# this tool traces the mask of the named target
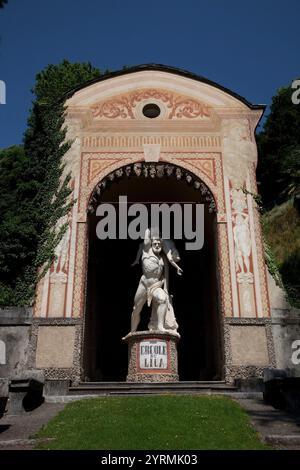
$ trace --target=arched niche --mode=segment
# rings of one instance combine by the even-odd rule
[[[136,257],[140,241],[136,240],[99,240],[96,235],[97,216],[96,209],[100,203],[112,203],[118,212],[118,197],[126,194],[129,204],[140,202],[146,204],[157,203],[204,204],[204,248],[198,251],[185,251],[185,240],[175,240],[182,259],[181,263],[185,274],[179,279],[174,269],[170,268],[170,290],[174,297],[175,313],[180,326],[179,330],[182,337],[179,347],[179,372],[180,380],[214,380],[222,378],[222,351],[220,329],[220,313],[219,302],[217,237],[216,222],[216,205],[214,197],[209,188],[193,173],[176,165],[159,163],[143,163],[139,162],[116,169],[105,176],[95,187],[89,200],[88,209],[87,231],[88,249],[83,368],[85,381],[125,381],[127,369],[127,347],[120,339],[129,332],[130,319],[134,296],[141,274],[140,266],[130,267]],[[146,329],[149,318],[149,310],[144,307],[140,329]]]

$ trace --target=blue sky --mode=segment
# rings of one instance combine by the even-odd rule
[[[50,63],[58,63],[64,60],[90,62],[101,69],[117,70],[126,65],[157,63],[183,68],[217,82],[238,93],[254,103],[269,103],[279,87],[287,84],[300,75],[299,59],[300,53],[299,34],[300,0],[251,0],[247,1],[235,0],[83,0],[8,0],[8,4],[0,12],[0,79],[7,83],[7,105],[0,105],[0,148],[21,143],[32,98],[31,90],[37,72]]]

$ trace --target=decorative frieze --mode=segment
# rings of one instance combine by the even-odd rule
[[[142,150],[145,145],[160,145],[162,150],[183,149],[199,150],[202,149],[220,149],[221,143],[220,135],[214,134],[200,135],[190,134],[182,135],[170,134],[166,135],[160,134],[146,134],[148,133],[138,134],[127,133],[121,134],[109,134],[105,133],[101,134],[96,133],[83,136],[82,143],[82,147],[85,149],[121,149]]]
[[[144,89],[135,91],[131,93],[119,95],[107,100],[97,103],[91,107],[93,117],[97,119],[134,119],[141,117],[139,112],[136,112],[137,105],[141,102],[147,103],[152,102],[160,104],[164,110],[163,117],[167,119],[208,119],[211,115],[210,107],[196,99],[169,91],[158,89]]]

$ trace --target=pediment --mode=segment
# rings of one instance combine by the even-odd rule
[[[213,129],[218,128],[220,120],[227,116],[252,116],[256,124],[262,113],[262,109],[252,109],[241,99],[210,83],[159,70],[141,70],[121,75],[109,76],[84,86],[71,94],[66,103],[69,117],[74,118],[79,118],[85,128],[98,128],[100,122],[103,123],[103,129],[115,129],[115,125],[121,124],[123,130],[131,129],[133,125],[140,126],[143,130],[159,128],[164,122],[165,130],[176,129],[181,125],[192,131],[196,130],[199,124],[202,128]],[[156,104],[161,109],[158,117],[152,120],[144,116],[143,109],[147,103]]]
[[[222,108],[227,107],[245,109],[249,109],[246,105],[237,98],[210,84],[198,81],[171,73],[151,70],[144,70],[138,72],[130,73],[120,76],[116,76],[98,81],[80,89],[74,92],[67,102],[68,106],[88,107],[102,101],[112,99],[115,97],[140,90],[152,89],[165,91],[189,97],[207,105],[211,107]]]

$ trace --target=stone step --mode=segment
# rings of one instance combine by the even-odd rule
[[[171,395],[204,395],[208,396],[219,395],[226,395],[226,396],[236,400],[246,400],[250,399],[261,400],[263,394],[255,392],[240,392],[229,390],[221,390],[223,389],[216,390],[202,389],[195,391],[184,391],[178,390],[168,391],[158,390],[152,393],[146,390],[145,391],[127,392],[122,390],[113,392],[111,391],[101,391],[97,393],[86,393],[80,394],[75,392],[67,395],[55,395],[45,396],[45,403],[53,404],[54,403],[68,403],[80,400],[98,397],[112,397],[145,396],[162,395],[166,394]]]
[[[134,395],[149,394],[172,393],[196,393],[205,392],[209,393],[214,392],[221,392],[223,393],[236,391],[237,389],[234,385],[229,385],[222,381],[199,381],[197,382],[180,382],[158,383],[139,383],[117,382],[85,382],[69,388],[69,395],[118,395]]]
[[[148,383],[140,382],[80,382],[77,387],[94,387],[98,388],[115,387],[121,388],[136,387],[142,388],[151,386],[156,388],[165,387],[166,385],[177,388],[197,386],[206,387],[220,387],[224,386],[228,387],[234,387],[233,385],[229,385],[224,381],[180,381],[178,382],[151,382],[153,383],[147,382]]]

